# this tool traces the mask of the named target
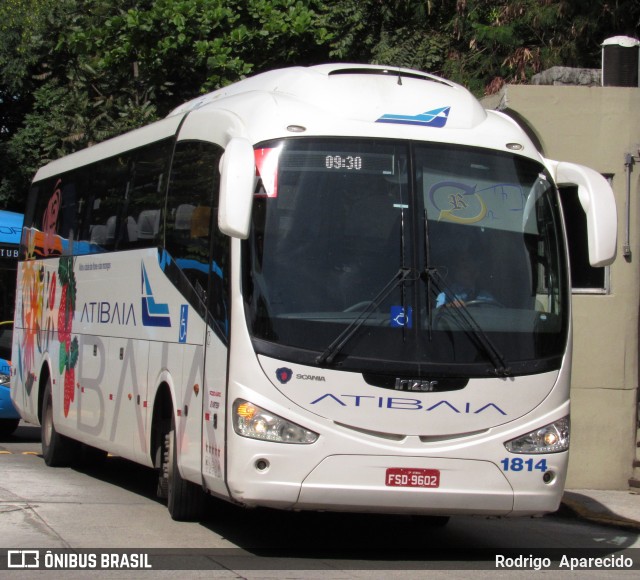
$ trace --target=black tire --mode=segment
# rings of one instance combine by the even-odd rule
[[[79,462],[83,467],[96,468],[103,466],[107,459],[108,452],[91,446],[86,444],[80,444]]]
[[[450,516],[421,516],[413,515],[412,518],[415,524],[421,526],[432,528],[438,528],[446,526],[450,520]]]
[[[166,434],[165,439],[163,463],[161,475],[166,481],[167,506],[172,519],[179,521],[191,521],[199,519],[203,515],[205,495],[201,487],[183,479],[179,472],[177,461],[177,448],[175,424],[172,422],[172,430]],[[163,484],[159,483],[159,491]]]
[[[60,434],[56,431],[53,419],[53,410],[50,379],[48,379],[45,388],[43,402],[41,426],[42,454],[45,462],[48,466],[55,467],[68,467],[73,461],[77,447],[76,442]]]
[[[18,419],[0,419],[0,437],[6,437],[12,435],[18,427],[20,420]]]

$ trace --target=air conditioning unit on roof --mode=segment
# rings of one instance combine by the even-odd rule
[[[616,36],[605,40],[602,44],[602,86],[625,87],[639,87],[640,49],[640,40],[625,36]]]

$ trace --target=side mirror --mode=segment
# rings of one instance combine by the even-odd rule
[[[555,176],[555,180],[558,185],[574,185],[578,187],[578,197],[587,217],[588,248],[590,264],[595,267],[605,266],[613,262],[616,256],[617,238],[617,214],[614,194],[608,181],[599,173],[585,166],[566,162],[560,162],[547,160],[547,165]]]
[[[253,146],[246,138],[231,138],[220,161],[220,182],[218,222],[219,229],[227,235],[245,240],[249,234],[255,176],[255,158]]]

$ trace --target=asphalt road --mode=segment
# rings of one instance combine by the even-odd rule
[[[99,467],[48,468],[40,455],[39,428],[22,425],[13,437],[0,441],[0,578],[87,578],[85,570],[6,570],[10,558],[20,557],[13,550],[32,550],[38,553],[41,565],[47,553],[91,555],[99,559],[102,553],[147,553],[152,570],[93,571],[91,577],[103,574],[110,578],[175,577],[174,568],[188,570],[180,578],[408,578],[423,577],[438,578],[495,577],[498,558],[535,557],[628,557],[633,561],[633,568],[590,567],[577,571],[546,569],[544,560],[537,561],[548,576],[609,578],[637,577],[640,566],[640,537],[631,531],[587,523],[564,512],[540,518],[503,519],[454,517],[446,527],[433,527],[407,517],[320,513],[291,513],[263,509],[247,510],[211,499],[200,522],[172,522],[166,507],[155,498],[155,473],[117,457],[110,457]],[[509,577],[528,578],[532,572],[510,565]]]

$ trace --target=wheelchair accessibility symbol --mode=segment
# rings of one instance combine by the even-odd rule
[[[391,306],[390,317],[390,326],[396,328],[401,327],[412,328],[412,308],[410,307],[406,309],[402,306]]]
[[[188,320],[188,305],[184,304],[186,305],[181,305],[180,312],[179,340],[180,343],[185,343],[187,338]]]

